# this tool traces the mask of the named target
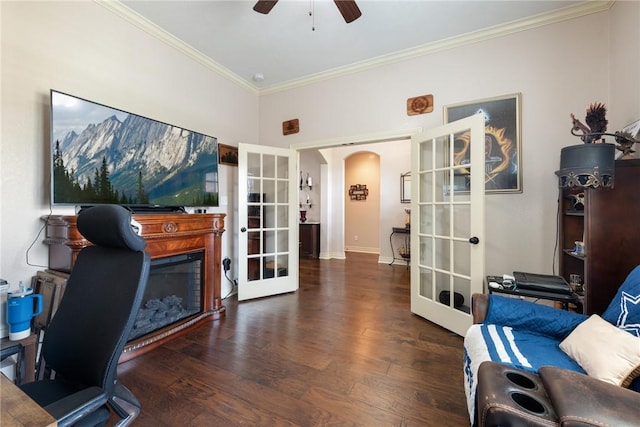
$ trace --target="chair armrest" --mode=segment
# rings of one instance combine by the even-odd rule
[[[640,405],[640,393],[572,371],[553,367],[543,367],[538,371],[562,427],[585,426],[600,426],[609,425],[618,427],[633,426],[638,426],[638,409]]]
[[[489,303],[489,299],[488,295],[484,294],[474,293],[472,296],[472,309],[473,323],[478,324],[483,323],[486,317],[488,310]]]
[[[82,390],[56,401],[43,408],[58,420],[58,426],[64,426],[73,424],[88,414],[93,412],[102,406],[107,402],[107,394],[99,387],[90,387]]]

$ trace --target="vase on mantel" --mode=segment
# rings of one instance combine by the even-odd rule
[[[300,210],[300,222],[302,223],[306,222],[307,218],[306,217],[306,210]]]

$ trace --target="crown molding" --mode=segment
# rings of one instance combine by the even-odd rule
[[[259,90],[244,79],[213,60],[188,44],[131,9],[118,0],[94,0],[95,2],[154,37],[185,55],[243,88],[259,96]]]
[[[616,0],[599,1],[595,0],[569,6],[549,12],[495,26],[411,48],[341,67],[336,68],[260,89],[260,95],[278,92],[367,70],[407,60],[473,44],[495,38],[572,19],[583,16],[608,10]]]
[[[257,87],[221,65],[180,39],[171,34],[123,4],[118,0],[93,0],[97,3],[161,41],[241,87],[259,96],[287,90],[339,77],[444,51],[552,24],[583,16],[608,10],[614,4],[615,0],[596,0],[583,2],[553,11],[472,32],[462,35],[445,39],[348,65],[332,69],[282,83],[262,88]]]

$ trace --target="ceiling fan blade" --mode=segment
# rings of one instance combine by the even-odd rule
[[[268,14],[278,1],[279,0],[260,0],[254,5],[253,10],[255,11],[264,14]]]
[[[346,23],[350,23],[355,20],[359,18],[362,14],[359,8],[355,2],[355,0],[334,0],[336,5],[346,22]]]

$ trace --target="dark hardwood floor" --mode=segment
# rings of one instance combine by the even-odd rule
[[[349,253],[348,260],[300,260],[300,289],[294,293],[240,303],[233,297],[225,300],[226,317],[220,321],[210,322],[168,344],[119,366],[119,378],[139,399],[143,410],[134,425],[143,426],[468,426],[462,374],[462,339],[410,312],[409,271],[402,265],[391,266],[377,263],[377,255]]]

